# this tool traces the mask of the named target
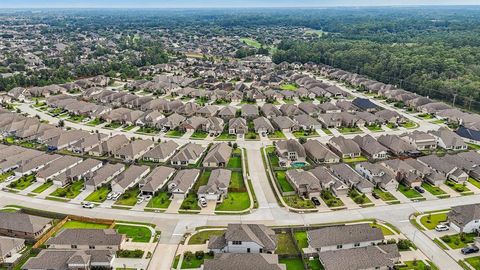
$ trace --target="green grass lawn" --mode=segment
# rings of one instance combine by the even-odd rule
[[[391,231],[391,230],[384,226],[380,224],[370,223],[370,226],[373,228],[377,228],[381,229],[382,232],[384,236],[393,235],[395,234]]]
[[[128,206],[134,206],[137,202],[137,197],[140,193],[140,191],[138,187],[136,187],[128,190],[123,194],[120,197],[115,203],[115,205]]]
[[[284,171],[278,171],[274,173],[276,173],[276,177],[279,184],[282,192],[287,192],[296,191],[286,178],[286,172]]]
[[[379,188],[375,188],[374,190],[374,194],[375,193],[379,196],[382,201],[394,201],[398,199],[395,197],[390,193]]]
[[[217,211],[241,211],[247,209],[250,205],[250,200],[247,192],[229,192],[227,198],[224,198],[223,202],[217,205],[215,209]]]
[[[82,181],[77,181],[67,186],[59,188],[50,194],[50,196],[65,198],[72,199],[78,196],[81,192],[84,186],[84,182]]]
[[[227,165],[227,168],[237,169],[241,169],[242,168],[241,149],[237,148],[238,149],[233,150],[230,158]]]
[[[402,184],[399,184],[398,189],[398,190],[408,198],[411,199],[423,198],[423,197],[419,192],[412,188],[406,186]]]
[[[332,131],[331,133],[330,129],[326,128],[322,128],[322,131],[326,133],[328,135],[332,135]]]
[[[160,192],[148,202],[147,207],[154,208],[167,209],[169,206],[171,202],[169,194],[166,192]]]
[[[324,268],[322,264],[320,262],[318,258],[314,258],[316,259],[310,260],[308,261],[307,264],[310,269],[311,270],[324,270]]]
[[[408,261],[404,262],[404,265],[396,268],[394,269],[405,270],[422,270],[427,269],[425,263],[422,261],[418,260],[416,261]],[[427,268],[430,269],[432,268]]]
[[[459,193],[466,193],[470,192],[470,189],[466,186],[463,184],[457,183],[453,181],[449,180],[445,181],[445,183],[448,187],[449,187],[455,191]]]
[[[417,128],[418,126],[418,124],[414,122],[410,121],[408,121],[406,122],[401,124],[402,127],[409,129]]]
[[[432,119],[435,117],[431,114],[419,114],[418,117],[426,120]]]
[[[222,141],[235,141],[237,137],[237,136],[238,135],[234,134],[223,133],[221,134],[216,138],[213,140]]]
[[[249,38],[240,38],[241,39],[239,40],[247,45],[258,49],[259,48],[261,47],[261,43],[253,39]]]
[[[205,253],[203,258],[200,259],[193,256],[190,258],[185,258],[185,256],[181,266],[181,269],[187,269],[196,268],[200,268],[203,263],[205,259],[211,259],[214,257],[212,256],[211,256],[207,253]]]
[[[306,248],[308,247],[308,243],[307,232],[305,231],[299,231],[294,233],[294,236],[297,241],[298,245],[300,249]]]
[[[420,223],[429,230],[432,230],[440,223],[447,221],[447,213],[432,213],[430,214],[429,214],[420,218]]]
[[[180,209],[185,210],[199,210],[201,209],[199,205],[198,204],[198,199],[196,193],[189,193],[183,201],[181,205]]]
[[[62,227],[62,229],[107,229],[109,226],[105,224],[92,223],[79,221],[69,220],[71,221],[67,221]]]
[[[336,129],[338,130],[338,131],[343,134],[356,133],[362,133],[361,129],[357,127],[341,127]]]
[[[248,133],[244,136],[246,140],[259,140],[259,135],[253,131],[248,131]]]
[[[344,204],[341,200],[341,199],[334,196],[331,192],[327,190],[323,190],[321,193],[321,198],[324,200],[328,207],[339,207],[344,206]]]
[[[366,195],[359,192],[356,189],[352,189],[348,194],[349,197],[356,203],[360,205],[367,204],[372,204],[372,202]]]
[[[474,257],[467,258],[464,260],[474,268],[474,269],[479,270],[480,270],[480,256],[478,256]]]
[[[189,137],[192,139],[203,139],[207,137],[208,135],[208,133],[203,131],[196,131]]]
[[[277,237],[277,245],[276,254],[294,255],[298,253],[293,238],[290,234],[291,233],[281,233],[276,235]]]
[[[105,201],[108,194],[111,190],[109,187],[110,186],[102,186],[95,191],[88,195],[86,199],[84,200],[91,202],[101,203]]]
[[[0,183],[4,182],[7,178],[15,174],[14,173],[13,171],[9,171],[11,172],[6,172],[0,175]]]
[[[369,160],[366,157],[362,156],[358,157],[352,158],[344,158],[341,160],[345,163],[354,163],[363,162]]]
[[[267,147],[265,150],[267,154],[268,159],[269,158],[272,169],[276,167],[279,167],[279,160],[278,156],[275,152],[275,147]]]
[[[82,115],[72,115],[67,119],[73,122],[79,122],[84,121],[82,120],[86,118],[86,117]]]
[[[204,230],[206,231],[201,231],[196,233],[191,236],[188,242],[188,245],[193,245],[204,244],[209,240],[211,236],[219,236],[224,234],[225,232],[225,230]]]
[[[297,85],[293,83],[288,83],[286,84],[282,84],[280,87],[281,90],[285,90],[294,91],[298,89],[298,85]]]
[[[480,150],[480,145],[470,143],[466,143],[469,148],[473,150]]]
[[[125,234],[128,238],[132,239],[132,242],[140,242],[147,243],[151,240],[152,234],[151,230],[145,227],[141,226],[136,226],[119,224],[114,227],[120,235],[121,234]]]
[[[300,197],[297,195],[293,195],[289,196],[283,196],[283,199],[288,206],[299,209],[314,209],[315,207],[311,201],[312,200],[305,200]]]
[[[153,127],[149,127],[143,126],[145,127],[141,127],[135,132],[138,133],[151,134],[155,134],[159,132],[159,130]]]
[[[129,131],[136,127],[135,125],[129,125],[125,127],[121,130],[124,131]]]
[[[32,191],[32,193],[40,194],[53,185],[53,182],[52,181],[48,181],[44,183],[43,184]]]
[[[463,248],[474,242],[476,235],[475,233],[469,233],[467,234],[463,233],[464,234],[460,233],[461,234],[447,235],[440,237],[450,248],[454,249],[458,249]]]
[[[317,137],[320,135],[314,130],[312,131],[297,131],[293,132],[293,134],[296,138],[309,137]]]
[[[384,130],[382,129],[381,125],[375,124],[373,125],[366,125],[365,127],[371,131],[375,132],[382,131]]]
[[[304,266],[301,258],[283,258],[279,259],[279,261],[280,264],[285,264],[287,269],[288,270],[304,270]]]
[[[12,182],[7,186],[10,188],[21,190],[23,190],[25,189],[31,185],[36,181],[36,177],[33,175],[29,175],[27,176],[23,176],[17,180],[13,182]]]
[[[165,136],[170,137],[180,137],[184,135],[185,133],[185,132],[178,130],[171,130],[166,132]]]
[[[95,119],[87,123],[86,125],[91,126],[96,126],[102,124],[104,121],[99,118],[95,118]]]
[[[229,190],[234,191],[246,191],[245,183],[243,178],[243,174],[240,172],[233,171],[231,175],[231,178],[229,186]]]
[[[284,139],[286,138],[283,132],[281,131],[276,130],[276,131],[272,132],[274,133],[268,134],[268,138],[273,139]]]
[[[104,127],[108,129],[116,129],[122,126],[122,124],[117,122],[113,122],[106,124]]]
[[[480,182],[470,177],[469,176],[468,182],[475,186],[476,188],[480,189]],[[1,183],[1,179],[0,181]]]
[[[436,186],[434,186],[428,183],[424,182],[423,182],[421,186],[426,190],[432,194],[433,195],[442,197],[447,194],[447,193],[440,188]]]

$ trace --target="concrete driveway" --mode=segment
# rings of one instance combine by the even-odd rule
[[[207,206],[202,208],[200,214],[202,214],[209,215],[214,214],[215,210],[217,204],[216,201],[207,201]]]

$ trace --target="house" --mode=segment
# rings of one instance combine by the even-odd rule
[[[203,166],[206,167],[225,167],[227,164],[230,158],[232,152],[232,148],[226,143],[218,143],[211,147],[210,149],[203,160]]]
[[[388,148],[384,146],[378,142],[370,135],[361,136],[357,135],[353,139],[358,145],[362,151],[363,154],[371,159],[385,159],[389,157],[388,152]]]
[[[377,245],[384,242],[385,238],[380,228],[372,228],[369,223],[358,223],[360,224],[348,225],[330,226],[307,231],[307,238],[309,247],[321,253],[327,251],[331,251],[343,249],[345,250]]]
[[[203,131],[208,133],[211,136],[217,136],[221,134],[224,130],[225,125],[223,119],[216,117],[209,117],[202,123],[202,127],[201,127]]]
[[[385,167],[378,163],[362,162],[355,165],[355,170],[366,179],[374,184],[374,186],[379,187],[385,190],[390,191],[396,191],[398,187],[398,182],[395,177],[395,174]]]
[[[303,114],[303,110],[302,112],[296,105],[292,104],[283,104],[282,106],[281,104],[280,110],[284,116],[292,117],[293,116]]]
[[[248,133],[248,127],[247,122],[245,119],[238,117],[240,118],[231,118],[229,121],[228,133],[231,134],[244,134]]]
[[[25,241],[24,239],[8,237],[0,236],[0,265],[6,266],[8,265],[12,265],[18,261],[21,257],[21,253],[20,253],[25,247]]]
[[[30,159],[26,161],[23,161],[19,162],[19,167],[14,170],[15,174],[15,175],[19,176],[28,175],[36,172],[43,168],[47,165],[63,156],[56,154],[42,154],[44,155],[37,156]]]
[[[171,165],[182,165],[184,166],[190,164],[196,164],[201,157],[204,151],[205,151],[205,147],[201,145],[193,143],[187,143],[181,148],[180,148],[176,154],[174,154],[170,160]]]
[[[41,183],[44,183],[54,178],[59,175],[78,164],[83,161],[80,157],[67,156],[63,156],[60,158],[55,160],[44,167],[37,172],[36,176],[36,180]]]
[[[407,120],[397,112],[396,111],[384,109],[374,113],[375,117],[382,120],[383,123],[390,123],[396,125],[403,123]]]
[[[175,152],[175,151],[179,146],[176,142],[172,140],[170,140],[162,142],[144,154],[142,157],[143,160],[153,162],[165,162],[171,157],[172,157]]]
[[[330,102],[324,102],[326,103],[319,104],[318,107],[321,112],[325,114],[340,113],[342,110],[338,107],[337,106]]]
[[[154,142],[151,140],[144,140],[138,139],[140,140],[135,140],[123,146],[117,150],[113,152],[115,158],[124,160],[128,162],[132,162],[138,159],[143,155],[149,151],[154,145]]]
[[[451,228],[458,232],[468,233],[479,232],[480,230],[480,204],[475,204],[463,205],[457,206],[453,206],[450,212],[447,213],[447,217]]]
[[[196,114],[199,116],[206,118],[211,117],[215,115],[219,109],[217,106],[213,105],[207,105],[197,110]]]
[[[251,104],[246,104],[241,107],[241,116],[246,119],[253,119],[259,116],[259,111],[257,105]]]
[[[96,156],[111,155],[125,145],[129,143],[129,139],[124,135],[116,135],[114,136],[109,138],[95,147],[89,151],[89,155]]]
[[[354,188],[363,193],[371,194],[375,186],[372,182],[368,181],[364,178],[348,165],[344,163],[335,164],[330,167],[332,174],[345,184],[352,189]]]
[[[158,166],[153,169],[153,171],[140,181],[139,185],[141,193],[144,195],[153,195],[163,187],[168,181],[172,177],[176,170],[172,168],[163,166]]]
[[[31,241],[36,240],[46,232],[50,228],[52,224],[52,220],[47,218],[25,214],[17,212],[13,213],[5,212],[0,212],[0,235],[10,237],[25,239]]]
[[[480,131],[475,129],[469,128],[462,126],[461,126],[457,129],[456,133],[466,141],[466,142],[478,145],[480,145]]]
[[[423,150],[431,150],[436,149],[437,145],[437,143],[435,137],[427,133],[415,130],[411,133],[408,133],[404,136],[401,138],[403,139],[420,151]]]
[[[226,269],[233,270],[259,269],[266,270],[286,270],[286,264],[279,264],[278,255],[274,254],[259,253],[255,254],[241,253],[216,253],[213,259],[207,259],[204,261],[203,270],[222,270]]]
[[[378,137],[377,138],[377,142],[378,142],[389,149],[393,154],[400,156],[412,153],[414,153],[417,151],[415,147],[407,142],[401,139],[398,135],[394,135],[386,134],[387,135],[382,135]]]
[[[434,136],[436,139],[438,146],[442,147],[443,149],[450,150],[467,150],[468,146],[467,146],[462,138],[462,137],[446,128],[442,127],[436,131],[431,132],[430,134]]]
[[[297,115],[293,117],[294,123],[295,121],[297,125],[300,129],[305,130],[311,130],[320,129],[322,126],[316,119],[310,116],[305,114],[300,114],[302,115]]]
[[[378,269],[385,270],[394,269],[395,264],[399,262],[400,258],[400,254],[396,244],[386,244],[388,245],[368,246],[353,249],[341,250],[333,250],[319,253],[319,260],[325,270],[363,270]]]
[[[277,116],[279,117],[275,117],[271,118],[271,122],[274,127],[278,130],[282,131],[283,132],[289,132],[293,131],[298,130],[298,126],[297,123],[288,117],[286,116]]]
[[[417,158],[417,161],[427,166],[437,172],[442,174],[446,176],[446,179],[448,179],[458,183],[463,183],[468,180],[468,174],[462,170],[462,167],[460,167],[447,161],[446,159],[433,154],[433,155],[424,156]]]
[[[180,129],[186,132],[194,132],[200,130],[201,130],[202,126],[207,120],[207,119],[202,117],[196,116],[192,116],[180,124]]]
[[[110,181],[121,173],[125,168],[124,164],[119,163],[115,164],[106,164],[97,170],[93,172],[88,174],[84,176],[85,184],[85,189],[91,191],[97,190],[101,186],[105,184]]]
[[[49,150],[59,150],[72,147],[72,145],[76,143],[82,139],[87,137],[90,135],[88,132],[80,130],[71,130],[64,132],[57,136],[46,142],[46,146],[47,145]]]
[[[108,135],[100,133],[93,133],[95,134],[90,134],[90,135],[81,139],[72,145],[69,149],[71,151],[78,154],[82,154],[87,153],[108,139],[109,137]]]
[[[62,230],[54,236],[48,239],[45,243],[48,249],[71,250],[107,250],[118,251],[126,241],[126,235],[118,234],[115,229],[86,229],[82,228],[80,229],[64,229]]]
[[[110,250],[69,250],[43,249],[36,257],[31,257],[20,269],[25,270],[52,269],[58,270],[62,269],[111,269],[113,265],[113,261],[115,257],[115,252]]]
[[[298,108],[304,112],[304,113],[313,117],[317,117],[321,112],[321,110],[317,105],[312,103],[313,102],[303,102],[298,105]]]
[[[302,197],[305,198],[319,197],[322,190],[321,182],[310,172],[297,169],[291,169],[286,172],[285,175],[286,178],[291,184],[295,189],[297,194]]]
[[[265,117],[259,117],[253,120],[253,121],[255,132],[262,136],[266,136],[266,135],[274,132],[275,130],[273,126],[269,120]]]
[[[182,122],[183,123],[186,119],[186,117],[178,114],[174,113],[165,118],[160,119],[160,120],[157,125],[157,128],[161,128],[163,132],[165,132],[169,130],[173,130],[178,128]]]
[[[150,170],[150,167],[144,165],[140,166],[136,165],[132,165],[118,175],[111,183],[112,191],[123,194],[127,189],[134,187],[143,177],[147,175]]]
[[[288,167],[296,163],[306,163],[306,153],[304,147],[298,141],[293,139],[287,140],[280,140],[275,144],[276,152],[279,158],[279,165],[283,167]]]
[[[360,109],[367,112],[374,112],[378,110],[377,105],[374,104],[371,100],[363,98],[355,98],[352,102],[353,106],[354,105]]]
[[[168,183],[168,191],[172,194],[174,199],[184,199],[187,195],[200,175],[200,170],[196,169],[187,169],[185,170],[180,170],[175,176],[173,180]]]
[[[330,191],[337,196],[343,195],[347,195],[349,190],[349,186],[337,178],[332,174],[330,170],[325,167],[321,166],[317,166],[317,167],[308,171],[309,172],[311,173],[317,178],[321,185],[322,189],[326,190],[330,190]]]
[[[236,108],[231,106],[225,106],[218,111],[217,116],[225,120],[229,120],[235,117],[236,115]]]
[[[65,186],[75,181],[81,180],[85,176],[96,171],[97,170],[102,167],[103,163],[99,160],[88,158],[80,163],[68,169],[62,173],[58,175],[53,178],[53,184],[59,186]]]
[[[400,159],[393,159],[391,160],[386,160],[381,162],[380,164],[388,169],[395,175],[395,179],[400,183],[403,183],[405,186],[413,188],[417,186],[421,186],[423,180],[420,174],[418,174],[417,170],[408,163]]]
[[[342,159],[347,158],[353,158],[360,157],[361,155],[361,150],[358,144],[354,141],[350,139],[347,139],[342,136],[338,136],[340,137],[334,137],[329,140],[328,145],[331,149],[334,152],[342,158]]]
[[[276,250],[277,244],[277,239],[274,231],[262,224],[228,224],[227,230],[223,235],[217,236],[211,236],[207,248],[215,253],[272,253]]]
[[[267,103],[263,105],[261,109],[263,116],[267,117],[265,118],[270,118],[283,115],[282,114],[282,113],[276,106],[272,104]]]
[[[336,163],[340,162],[340,157],[333,152],[327,147],[321,143],[317,140],[309,140],[303,144],[307,157],[309,158],[316,163]]]
[[[222,169],[214,169],[211,173],[209,178],[207,184],[199,187],[197,194],[199,198],[204,198],[210,201],[222,201],[223,197],[227,196],[229,186],[232,172],[230,170]]]

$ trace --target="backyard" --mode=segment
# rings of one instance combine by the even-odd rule
[[[238,148],[232,151],[232,154],[228,162],[227,167],[227,168],[236,169],[241,169],[242,167],[242,163],[241,154],[242,150]]]
[[[279,185],[282,192],[290,192],[295,191],[293,187],[286,178],[286,174],[285,171],[276,171],[275,174]]]
[[[143,226],[129,225],[119,224],[114,227],[120,235],[121,234],[125,234],[128,238],[132,239],[132,242],[139,242],[148,243],[152,237],[152,233],[150,229]]]
[[[72,220],[68,220],[62,227],[62,229],[105,229],[109,228],[109,225],[104,224],[85,222]]]

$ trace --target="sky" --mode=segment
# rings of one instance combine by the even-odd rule
[[[0,0],[0,8],[98,8],[241,8],[270,7],[274,8],[281,7],[321,7],[344,6],[380,6],[425,5],[480,5],[480,0],[138,0],[134,1],[130,0]]]

